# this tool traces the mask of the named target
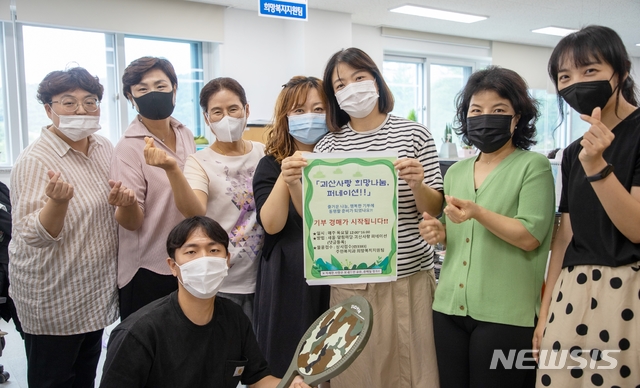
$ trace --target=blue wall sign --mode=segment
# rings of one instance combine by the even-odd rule
[[[259,15],[262,16],[273,17],[297,20],[307,20],[307,1],[289,1],[267,0],[260,0],[260,4]]]

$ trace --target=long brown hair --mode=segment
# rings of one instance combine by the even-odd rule
[[[279,164],[283,159],[294,154],[296,150],[296,146],[293,137],[289,134],[288,119],[287,114],[293,109],[306,103],[307,94],[311,88],[315,88],[318,92],[320,98],[325,106],[327,102],[323,89],[321,80],[315,77],[295,76],[285,84],[276,101],[273,120],[266,128],[267,138],[265,149],[265,154],[273,156]]]

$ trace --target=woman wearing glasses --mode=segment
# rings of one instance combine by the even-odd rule
[[[9,249],[11,257],[10,268],[11,292],[24,332],[28,371],[27,378],[30,387],[59,386],[93,386],[100,353],[103,328],[118,318],[118,297],[116,283],[118,236],[113,206],[129,206],[135,203],[135,194],[120,183],[109,180],[109,169],[113,148],[107,139],[94,133],[100,129],[100,102],[103,92],[102,84],[84,69],[78,67],[67,70],[50,72],[40,83],[37,96],[52,123],[42,129],[41,135],[21,153],[11,173],[11,201],[13,205],[13,234]]]
[[[186,217],[205,214],[219,222],[229,235],[230,268],[218,295],[231,300],[241,306],[248,317],[252,318],[257,268],[262,248],[264,232],[256,220],[256,209],[253,192],[252,181],[258,162],[264,155],[264,144],[241,139],[249,114],[249,107],[244,89],[236,80],[226,77],[220,77],[212,80],[205,85],[200,94],[200,103],[205,120],[217,139],[212,145],[188,157],[183,172],[174,157],[156,144],[154,139],[148,138],[144,153],[146,163],[164,170],[170,183],[177,208]]]
[[[163,236],[167,236],[173,227],[184,218],[173,204],[173,195],[166,175],[161,171],[146,164],[142,150],[145,146],[145,138],[153,138],[157,147],[172,156],[181,170],[188,156],[196,151],[192,132],[171,116],[174,108],[177,89],[177,76],[171,63],[166,59],[151,57],[142,57],[130,63],[123,75],[123,93],[139,113],[130,124],[123,137],[115,147],[111,169],[112,179],[118,179],[135,192],[138,203],[128,207],[119,207],[116,211],[116,219],[119,224],[118,282],[120,301],[120,315],[123,320],[129,315],[150,302],[169,294],[178,288],[176,278],[172,276],[166,263],[166,251]]]

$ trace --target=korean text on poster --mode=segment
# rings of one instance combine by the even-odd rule
[[[394,152],[353,153],[305,154],[309,165],[303,169],[303,207],[305,276],[309,285],[367,283],[395,281],[397,276],[397,175],[393,163],[398,157]]]

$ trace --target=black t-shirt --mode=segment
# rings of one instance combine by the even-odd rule
[[[605,211],[590,183],[586,180],[586,175],[578,156],[582,148],[580,138],[567,147],[563,154],[562,167],[562,192],[558,212],[569,213],[574,236],[567,248],[562,267],[578,265],[599,265],[615,267],[632,263],[640,260],[640,244],[634,244],[617,229]],[[640,186],[640,108],[633,112],[613,129],[614,139],[612,143],[603,153],[604,159],[614,166],[614,174],[629,193],[633,186]]]
[[[293,250],[296,255],[302,255],[302,219],[298,214],[291,200],[289,200],[289,210],[286,216],[287,220],[282,230],[275,234],[265,233],[265,237],[262,252],[262,257],[268,259],[276,245],[280,244],[284,250]],[[257,167],[253,179],[253,189],[256,207],[257,221],[262,226],[262,221],[260,216],[262,208],[266,202],[281,172],[281,166],[272,155],[267,155],[260,160]]]
[[[203,326],[195,325],[186,317],[179,306],[176,292],[151,303],[130,316],[114,329],[110,335],[100,388],[168,387],[177,388],[219,387],[236,388],[240,381],[246,385],[253,384],[270,374],[267,364],[260,352],[249,320],[238,305],[224,298],[215,298],[212,321]]]

